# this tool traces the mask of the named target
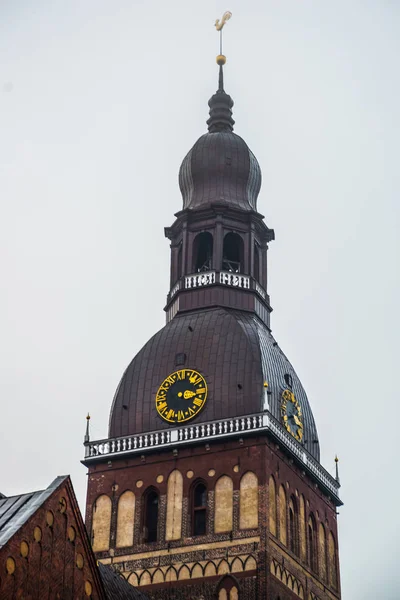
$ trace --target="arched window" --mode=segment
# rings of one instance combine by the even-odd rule
[[[239,591],[237,582],[230,576],[225,576],[222,580],[219,585],[218,600],[239,600],[240,596],[239,595]]]
[[[182,242],[179,247],[178,253],[177,268],[177,280],[178,278],[179,280],[182,275]]]
[[[269,530],[272,535],[276,536],[277,532],[277,520],[276,516],[277,512],[276,495],[276,487],[274,479],[271,475],[269,479]]]
[[[299,537],[298,516],[298,512],[296,499],[292,496],[289,502],[289,547],[291,551],[297,555],[299,554]]]
[[[250,529],[258,527],[258,479],[256,474],[248,470],[241,478],[240,483],[240,506],[239,529]]]
[[[256,280],[260,281],[260,262],[258,245],[254,243],[254,268],[253,275]]]
[[[307,528],[308,548],[308,562],[310,567],[313,571],[317,571],[317,543],[316,528],[315,519],[312,512],[309,517]]]
[[[116,548],[132,546],[133,544],[134,530],[135,496],[135,495],[132,491],[126,490],[120,497],[118,502],[117,521]]]
[[[203,482],[199,481],[192,488],[192,536],[204,535],[206,534],[207,526],[207,490],[206,486]]]
[[[92,535],[91,535],[93,551],[95,552],[108,550],[110,546],[111,513],[112,509],[112,503],[110,498],[106,495],[100,495],[93,504],[92,523]]]
[[[307,552],[306,547],[306,529],[305,506],[305,499],[303,495],[300,495],[300,500],[299,505],[300,503],[299,520],[299,536],[300,558],[306,563]]]
[[[224,236],[223,249],[223,264],[222,266],[223,270],[234,273],[243,273],[243,260],[244,256],[243,245],[243,241],[240,235],[231,232]]]
[[[211,270],[212,266],[213,242],[213,238],[210,232],[202,232],[196,236],[193,246],[193,260],[194,272],[202,272]]]
[[[328,552],[329,580],[329,584],[336,590],[338,586],[337,565],[337,557],[335,540],[331,531],[328,539]]]
[[[215,500],[214,533],[220,533],[232,531],[233,521],[233,483],[231,478],[225,475],[218,479],[215,488]]]
[[[177,470],[173,470],[168,477],[167,490],[167,505],[166,528],[165,540],[177,540],[181,538],[182,530],[183,491],[183,479],[182,474]]]
[[[158,541],[158,521],[159,499],[157,491],[153,489],[149,489],[144,495],[143,536],[143,541],[149,543]]]
[[[319,527],[318,539],[319,545],[319,565],[321,578],[325,581],[327,577],[326,568],[326,537],[324,525],[320,522]]]
[[[285,488],[282,484],[279,489],[278,503],[279,515],[279,538],[281,542],[285,545],[287,545],[287,515],[286,496]]]

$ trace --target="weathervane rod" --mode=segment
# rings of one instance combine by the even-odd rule
[[[219,32],[220,36],[220,54],[222,57],[222,47],[223,49],[222,42],[222,32],[223,28],[227,21],[231,18],[232,14],[230,11],[225,11],[220,21],[218,18],[215,23],[216,30]]]

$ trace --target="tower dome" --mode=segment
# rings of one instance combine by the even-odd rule
[[[268,328],[255,316],[231,309],[215,308],[178,315],[150,339],[132,361],[124,373],[116,392],[110,414],[109,437],[114,438],[170,428],[170,424],[160,419],[156,409],[155,399],[158,389],[166,374],[187,367],[205,375],[208,385],[208,400],[200,414],[196,418],[196,424],[260,413],[268,406],[268,410],[276,422],[280,422],[282,398],[286,389],[292,391],[301,406],[303,425],[302,443],[311,455],[318,460],[320,455],[317,431],[306,393],[294,369],[278,345]]]
[[[208,132],[200,137],[185,157],[180,168],[179,177],[179,184],[183,199],[183,209],[195,209],[217,203],[221,203],[248,211],[257,211],[257,199],[261,186],[261,170],[256,158],[242,138],[233,132],[234,121],[232,115],[233,99],[224,91],[222,65],[220,65],[219,88],[209,101],[210,117],[207,122],[208,126]]]

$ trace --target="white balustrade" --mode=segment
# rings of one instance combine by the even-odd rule
[[[126,453],[142,452],[154,448],[161,448],[199,441],[234,436],[240,434],[259,430],[270,431],[279,442],[288,449],[307,470],[334,496],[338,497],[339,484],[305,449],[297,440],[285,430],[282,426],[268,411],[263,413],[250,415],[243,417],[225,419],[197,425],[188,425],[173,429],[133,435],[114,439],[90,442],[85,442],[85,460],[89,462],[103,458]]]
[[[180,282],[178,282],[172,289],[170,292],[170,298],[171,300],[176,293],[177,293],[180,288]]]
[[[243,289],[250,289],[250,277],[244,275],[233,273],[222,271],[220,274],[220,283],[226,285]]]
[[[205,272],[193,274],[185,277],[185,289],[189,289],[198,287],[202,287],[214,284],[216,280],[216,274],[213,270],[212,272]]]
[[[258,294],[264,299],[266,298],[266,293],[264,289],[260,286],[256,280],[255,284],[255,288]]]

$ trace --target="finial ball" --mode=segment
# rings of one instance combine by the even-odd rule
[[[225,65],[226,61],[226,57],[223,55],[219,55],[216,57],[216,61],[219,66],[221,66]]]

